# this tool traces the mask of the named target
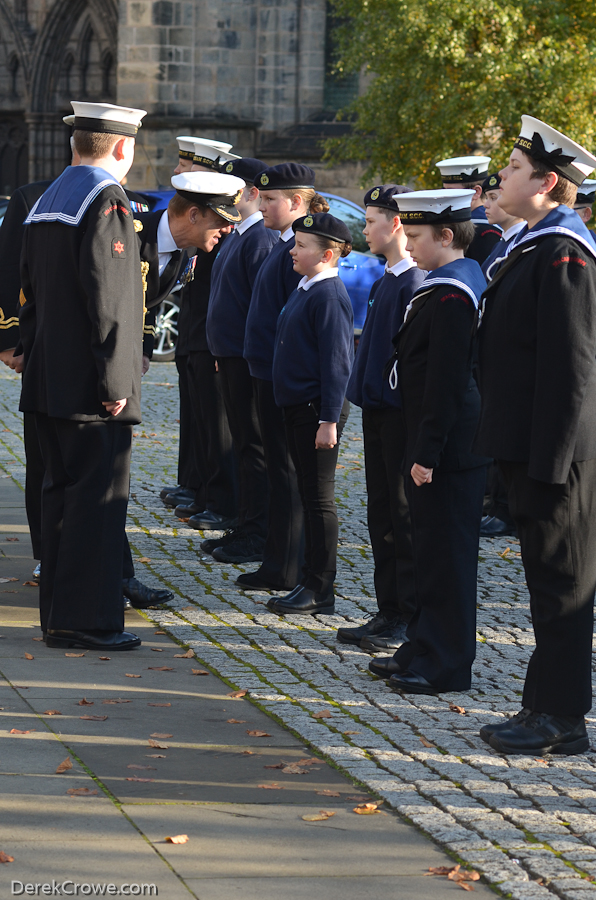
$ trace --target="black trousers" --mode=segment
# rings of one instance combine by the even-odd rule
[[[592,703],[591,680],[593,609],[596,586],[596,459],[572,463],[566,484],[549,484],[528,477],[526,463],[498,462],[509,491],[510,510],[518,530],[525,573],[530,596],[530,605],[536,645],[528,666],[522,701],[524,707],[537,711],[556,715],[579,716],[589,712]]]
[[[42,486],[45,469],[37,432],[35,413],[27,412],[24,415],[24,443],[26,462],[25,504],[31,539],[34,559],[41,560],[41,520]]]
[[[40,609],[42,630],[52,629],[121,631],[123,627],[122,581],[123,571],[123,544],[128,500],[132,427],[112,421],[86,423],[54,418],[36,412],[37,430],[45,468],[42,499],[42,576],[40,584]]]
[[[264,452],[252,381],[246,360],[238,357],[225,357],[218,359],[218,365],[226,413],[238,462],[239,478],[238,522],[244,532],[257,534],[265,538],[267,533],[268,487]]]
[[[264,557],[258,572],[265,578],[278,586],[291,589],[298,585],[304,552],[304,517],[294,463],[289,450],[283,412],[275,403],[272,381],[253,378],[253,383],[265,459],[269,493],[267,536],[264,551]]]
[[[509,508],[508,490],[500,468],[497,462],[493,462],[488,468],[487,483],[487,497],[485,497],[485,514],[496,517],[510,526],[514,524]]]
[[[196,461],[196,449],[198,442],[196,425],[189,387],[188,360],[188,355],[176,356],[175,360],[179,378],[179,416],[180,420],[179,431],[178,483],[182,486],[201,493],[204,489]],[[202,496],[200,496],[197,502],[201,502]]]
[[[215,360],[210,352],[189,352],[187,359],[188,388],[194,421],[194,441],[195,465],[204,488],[205,508],[226,516],[235,516],[237,512],[237,497],[238,485],[237,466],[223,398],[220,375],[215,371]]]
[[[486,476],[486,466],[469,470],[449,472],[434,471],[432,483],[417,487],[409,474],[405,475],[406,492],[410,509],[417,602],[416,611],[408,626],[407,633],[408,640],[393,656],[399,664],[422,676],[441,691],[464,691],[471,687],[471,670],[476,650],[476,604],[479,533]]]
[[[319,425],[319,415],[320,401],[284,408],[284,414],[288,446],[296,469],[298,486],[303,508],[305,527],[305,546],[304,561],[300,583],[317,593],[326,594],[332,590],[335,579],[338,535],[338,523],[335,499],[335,474],[339,449],[339,441],[349,414],[349,402],[345,400],[338,425],[338,444],[331,450],[315,450],[315,440]]]
[[[416,595],[409,509],[405,491],[402,470],[406,444],[406,429],[400,409],[384,408],[380,409],[363,409],[362,415],[364,439],[366,480],[368,500],[368,527],[375,565],[374,582],[379,610],[389,618],[399,618],[408,623],[416,609]]]

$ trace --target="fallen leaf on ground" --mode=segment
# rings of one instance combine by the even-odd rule
[[[192,674],[198,676],[205,675],[205,676],[210,674],[208,671],[199,669],[192,669]]]
[[[11,856],[7,854],[2,851],[0,851],[0,863],[9,863],[14,862],[14,857]]]
[[[328,789],[325,789],[320,791],[316,791],[317,794],[321,796],[334,797],[340,797],[340,792],[333,791]]]
[[[135,674],[125,673],[125,677],[134,678],[141,678],[141,676],[137,674]]]
[[[475,870],[466,871],[461,869],[461,865],[458,864],[450,867],[446,866],[429,867],[428,871],[424,873],[426,875],[446,877],[450,880],[457,882],[460,886],[466,890],[474,890],[473,886],[464,883],[468,881],[478,881],[481,875]]]
[[[241,752],[244,755],[255,755],[254,751],[246,750]],[[276,767],[271,766],[270,768],[277,768],[280,766],[274,766]]]
[[[19,539],[15,537],[9,537],[5,539],[8,542],[19,542]],[[5,476],[8,477],[10,476]]]
[[[24,583],[23,581],[23,586],[30,586],[39,587],[39,583],[35,581],[25,581]]]
[[[228,696],[235,699],[239,699],[247,695],[248,691],[243,689],[241,690],[237,690],[227,694],[227,696]]]
[[[36,729],[22,730],[14,728],[10,730],[10,734],[27,734],[37,730]]]
[[[76,658],[80,658],[85,656],[85,652],[81,653],[66,652],[64,657]]]
[[[161,754],[146,754],[147,758],[160,759],[164,759],[168,758],[165,755]]]
[[[507,548],[497,555],[500,556],[502,558],[506,558],[506,557],[510,552],[511,554],[511,548],[507,547]]]
[[[2,577],[4,578],[0,578],[0,583],[5,583],[16,582],[20,579],[13,577]]]
[[[152,652],[163,652],[163,648],[150,648]]]
[[[276,783],[271,783],[273,784],[260,784],[256,787],[266,789],[283,789],[280,785]]]
[[[148,706],[157,707],[171,707],[171,703],[167,702],[165,703],[148,703]]]
[[[283,767],[282,772],[286,774],[292,774],[299,775],[308,774],[309,770],[308,769],[300,768],[298,765],[292,764]]]
[[[119,699],[104,699],[101,704],[113,704],[128,703],[132,702],[131,700],[127,699],[123,699],[117,698]]]
[[[98,658],[100,659],[98,660],[105,661],[109,661],[112,659],[109,657],[102,656]]]
[[[323,821],[335,815],[335,811],[322,810],[318,813],[314,814],[303,815],[301,818],[305,821]]]
[[[61,774],[64,772],[73,768],[72,760],[68,757],[60,763],[55,771],[56,774]]]
[[[152,778],[144,778],[135,776],[131,776],[125,778],[126,781],[137,782],[141,782],[145,783],[152,782],[155,780]]]
[[[33,660],[35,657],[31,654],[25,651],[24,658],[28,660]]]
[[[191,648],[184,653],[180,654],[174,654],[174,658],[194,658],[194,652]]]
[[[155,740],[149,739],[148,740],[148,745],[153,748],[156,749],[169,749],[169,745],[161,744]]]
[[[313,713],[313,718],[320,719],[325,718],[329,718],[331,717],[331,713],[327,710],[322,710],[315,713]]]
[[[449,710],[453,712],[455,712],[461,715],[464,715],[466,711],[464,707],[456,705],[455,703],[451,702],[449,705]]]
[[[151,561],[150,558],[145,557],[141,557],[136,559],[136,562],[143,563],[148,563]]]
[[[198,608],[195,606],[186,606],[182,608],[181,611],[194,611]]]
[[[348,730],[343,732],[344,735],[356,735],[361,733],[358,731],[352,731]]]
[[[247,734],[252,737],[260,737],[271,736],[270,734],[263,731],[257,730],[247,730]]]
[[[43,715],[52,716],[62,715],[61,711],[55,710],[47,710],[43,713]]]
[[[170,667],[164,666],[160,667],[148,667],[148,670],[163,671],[174,671],[174,669]]]
[[[345,467],[346,466],[340,465],[336,465],[336,469],[344,469]]]
[[[94,701],[89,701],[85,698],[81,699],[83,700],[78,701],[78,705],[82,706],[93,705],[94,705]]]
[[[72,788],[68,789],[66,793],[72,796],[89,796],[98,794],[98,790],[96,789],[91,790],[85,787],[81,787],[79,788]]]
[[[300,766],[303,765],[315,765],[323,763],[320,759],[314,757],[312,758],[307,758],[299,759],[295,764]],[[291,762],[287,764],[292,764]]]
[[[435,746],[423,737],[420,737],[420,741],[422,745],[428,748],[436,749]]]
[[[167,739],[173,737],[173,734],[167,733],[152,733],[151,736],[152,738],[163,739]]]
[[[155,767],[148,765],[133,764],[129,764],[128,763],[127,768],[131,769],[144,770],[155,770]]]
[[[234,724],[245,724],[247,720],[239,720],[232,718],[227,720],[226,719],[227,723]]]
[[[78,717],[83,720],[94,721],[103,721],[107,720],[108,716],[107,715],[103,716],[95,715],[85,715]]]
[[[159,631],[154,632],[154,635],[165,635],[166,633],[166,632],[162,630],[157,630]]]
[[[167,836],[165,839],[166,842],[176,844],[183,844],[189,841],[188,835],[184,834],[173,836]]]
[[[476,881],[480,879],[479,873],[474,870],[468,871],[462,871],[457,867],[456,869],[448,874],[447,878],[454,881],[458,882],[467,881]]]
[[[352,811],[360,815],[369,815],[381,812],[377,809],[378,803],[376,802],[365,802],[357,805]]]
[[[38,642],[43,642],[43,637],[35,637],[31,640]]]

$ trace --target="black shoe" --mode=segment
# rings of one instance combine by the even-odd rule
[[[392,675],[388,682],[389,689],[402,693],[409,693],[437,695],[437,689],[432,685],[422,676],[408,670],[399,674]]]
[[[339,642],[353,644],[360,646],[362,639],[370,635],[375,635],[384,632],[394,621],[389,619],[380,611],[375,614],[363,625],[356,627],[342,627],[338,629],[336,637]]]
[[[402,673],[404,670],[392,656],[373,659],[370,661],[368,667],[371,672],[381,678],[388,679],[393,675]]]
[[[212,556],[216,561],[224,563],[242,563],[258,561],[262,561],[263,557],[265,541],[264,538],[258,535],[249,533],[239,536],[237,540],[217,547],[212,551]]]
[[[73,647],[94,650],[129,650],[141,646],[141,640],[136,634],[124,631],[120,632],[113,632],[97,631],[85,632],[62,630],[47,630],[46,645],[51,648],[69,648]]]
[[[384,631],[379,634],[368,636],[363,639],[360,645],[361,649],[371,652],[395,651],[407,641],[406,631],[407,625],[404,621],[398,620],[388,627]]]
[[[175,507],[174,514],[181,519],[188,519],[194,515],[202,512],[202,508],[200,504],[193,503],[189,504],[184,503]]]
[[[223,516],[211,510],[202,510],[192,514],[187,524],[192,528],[199,530],[215,531],[216,530],[224,530],[232,527],[236,520],[235,517]]]
[[[533,712],[520,724],[511,724],[510,728],[504,729],[492,735],[489,740],[490,746],[498,752],[504,754],[542,756],[549,753],[568,755],[585,753],[590,749],[590,745],[583,716],[566,717],[543,713]]]
[[[160,490],[160,499],[164,500],[167,495],[171,494],[184,489],[181,485],[176,485],[174,486],[165,487]]]
[[[196,491],[186,488],[182,488],[167,495],[163,498],[163,503],[168,507],[173,509],[181,505],[190,505],[195,502]]]
[[[274,596],[268,601],[267,606],[271,611],[285,615],[299,614],[297,615],[323,613],[328,615],[333,614],[335,610],[333,589],[325,594],[320,594],[304,586],[300,585],[284,597]]]
[[[136,578],[132,577],[133,578],[123,579],[122,586],[124,597],[128,598],[135,609],[143,609],[162,604],[174,598],[174,593],[166,589],[151,589]]]
[[[288,590],[287,586],[273,583],[261,576],[259,570],[255,571],[257,572],[240,574],[234,583],[245,590],[283,591]]]
[[[488,744],[493,734],[497,734],[514,726],[522,723],[531,715],[532,711],[523,707],[521,711],[508,719],[499,723],[485,725],[481,727],[479,734],[482,740]]]
[[[240,528],[229,528],[223,535],[218,538],[214,538],[205,540],[200,543],[200,548],[207,553],[211,554],[215,548],[226,545],[238,540],[244,533]]]
[[[515,537],[518,535],[514,525],[509,525],[502,520],[494,516],[484,516],[481,521],[480,535],[484,537],[508,536]]]

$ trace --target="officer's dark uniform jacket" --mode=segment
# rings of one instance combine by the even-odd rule
[[[568,478],[571,462],[596,458],[596,248],[587,229],[575,212],[564,206],[558,206],[531,230],[525,228],[510,246],[508,255],[484,293],[484,313],[479,333],[480,386],[482,398],[482,413],[475,446],[477,451],[501,460],[528,463],[528,476],[545,482],[562,485]]]
[[[502,237],[502,231],[497,225],[492,225],[487,221],[486,214],[483,205],[472,211],[471,218],[472,223],[475,229],[475,235],[468,249],[465,254],[466,257],[477,262],[481,265],[489,255],[495,245]]]
[[[126,423],[140,422],[141,339],[143,328],[143,299],[137,240],[131,208],[124,192],[109,173],[95,167],[79,166],[66,169],[31,211],[25,227],[21,273],[22,290],[20,320],[21,339],[26,360],[20,410],[85,422],[111,418],[101,403],[126,398],[128,404],[116,420]]]

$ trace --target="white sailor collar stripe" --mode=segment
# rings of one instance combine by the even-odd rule
[[[124,189],[114,179],[105,179],[95,186],[85,198],[75,215],[69,215],[63,212],[59,213],[53,212],[36,214],[36,209],[42,198],[38,199],[26,219],[24,224],[28,224],[49,221],[59,221],[72,226],[76,226],[80,223],[88,208],[100,192],[107,186],[112,185],[120,187],[124,196],[126,196]]]

